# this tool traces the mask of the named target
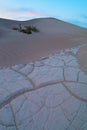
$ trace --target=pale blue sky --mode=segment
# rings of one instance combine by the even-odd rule
[[[26,20],[39,17],[54,17],[58,19],[62,19],[60,20],[71,22],[71,23],[79,25],[87,28],[87,0],[0,0],[0,18],[4,18],[18,20]]]

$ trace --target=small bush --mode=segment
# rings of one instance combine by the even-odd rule
[[[31,34],[33,33],[29,30],[23,29],[22,28],[20,32],[22,32],[27,34]]]
[[[19,24],[19,28],[15,27],[14,26],[13,30],[18,30],[16,31],[22,32],[28,34],[32,34],[32,32],[39,32],[39,31],[36,27],[32,26],[25,26],[22,28],[21,24]]]
[[[25,26],[26,30],[31,30],[33,32],[39,32],[39,31],[36,27],[32,26]]]

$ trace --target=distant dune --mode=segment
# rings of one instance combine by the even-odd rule
[[[54,53],[62,49],[68,48],[75,47],[79,45],[86,44],[87,42],[87,29],[76,26],[62,21],[54,18],[38,18],[40,19],[35,19],[27,21],[16,21],[4,19],[0,19],[0,66],[11,66],[17,64],[24,63],[28,63],[38,59],[42,57],[48,56],[49,54]],[[20,23],[22,26],[26,26],[31,25],[35,26],[39,31],[38,33],[34,33],[30,35],[27,35],[23,33],[21,33],[12,29],[14,27],[18,27],[19,25]],[[80,55],[78,52],[79,62],[82,61]],[[85,58],[84,61],[85,63]]]

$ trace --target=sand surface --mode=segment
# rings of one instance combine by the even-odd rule
[[[77,51],[78,53],[79,47],[75,48],[74,48],[62,50],[55,54],[41,60],[35,62],[31,64],[21,64],[17,65],[7,68],[1,68],[0,71],[0,130],[87,130],[87,74],[84,73],[80,68],[76,55]]]
[[[84,45],[84,46],[80,48],[77,54],[78,61],[82,70],[86,73],[87,73],[87,45]]]
[[[0,19],[0,130],[87,130],[87,30],[52,18],[45,19],[37,19],[29,21],[21,22],[22,25],[35,25],[41,32],[31,34],[33,35],[28,35],[12,30],[13,26],[18,26],[20,22],[2,19]]]
[[[14,21],[2,19],[0,19],[0,66],[11,66],[16,64],[25,63],[29,63],[36,60],[40,59],[42,57],[48,56],[48,55],[56,52],[62,49],[74,47],[80,45],[86,44],[87,42],[87,30],[83,28],[78,27],[53,18],[46,18],[42,19],[36,19],[28,21],[20,22],[21,21]],[[28,35],[12,30],[13,27],[18,27],[20,23],[21,23],[22,26],[27,25],[32,25],[36,26],[39,30],[41,32],[35,33],[31,34],[33,35]]]

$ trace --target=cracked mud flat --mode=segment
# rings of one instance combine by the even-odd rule
[[[42,58],[42,59],[31,64],[22,64],[13,66],[9,68],[1,68],[0,71],[0,130],[87,130],[87,75],[80,69],[80,65],[78,64],[78,60],[76,57],[76,53],[78,52],[79,48],[78,46],[78,48],[74,48],[63,50],[62,51],[50,56],[46,58]]]

